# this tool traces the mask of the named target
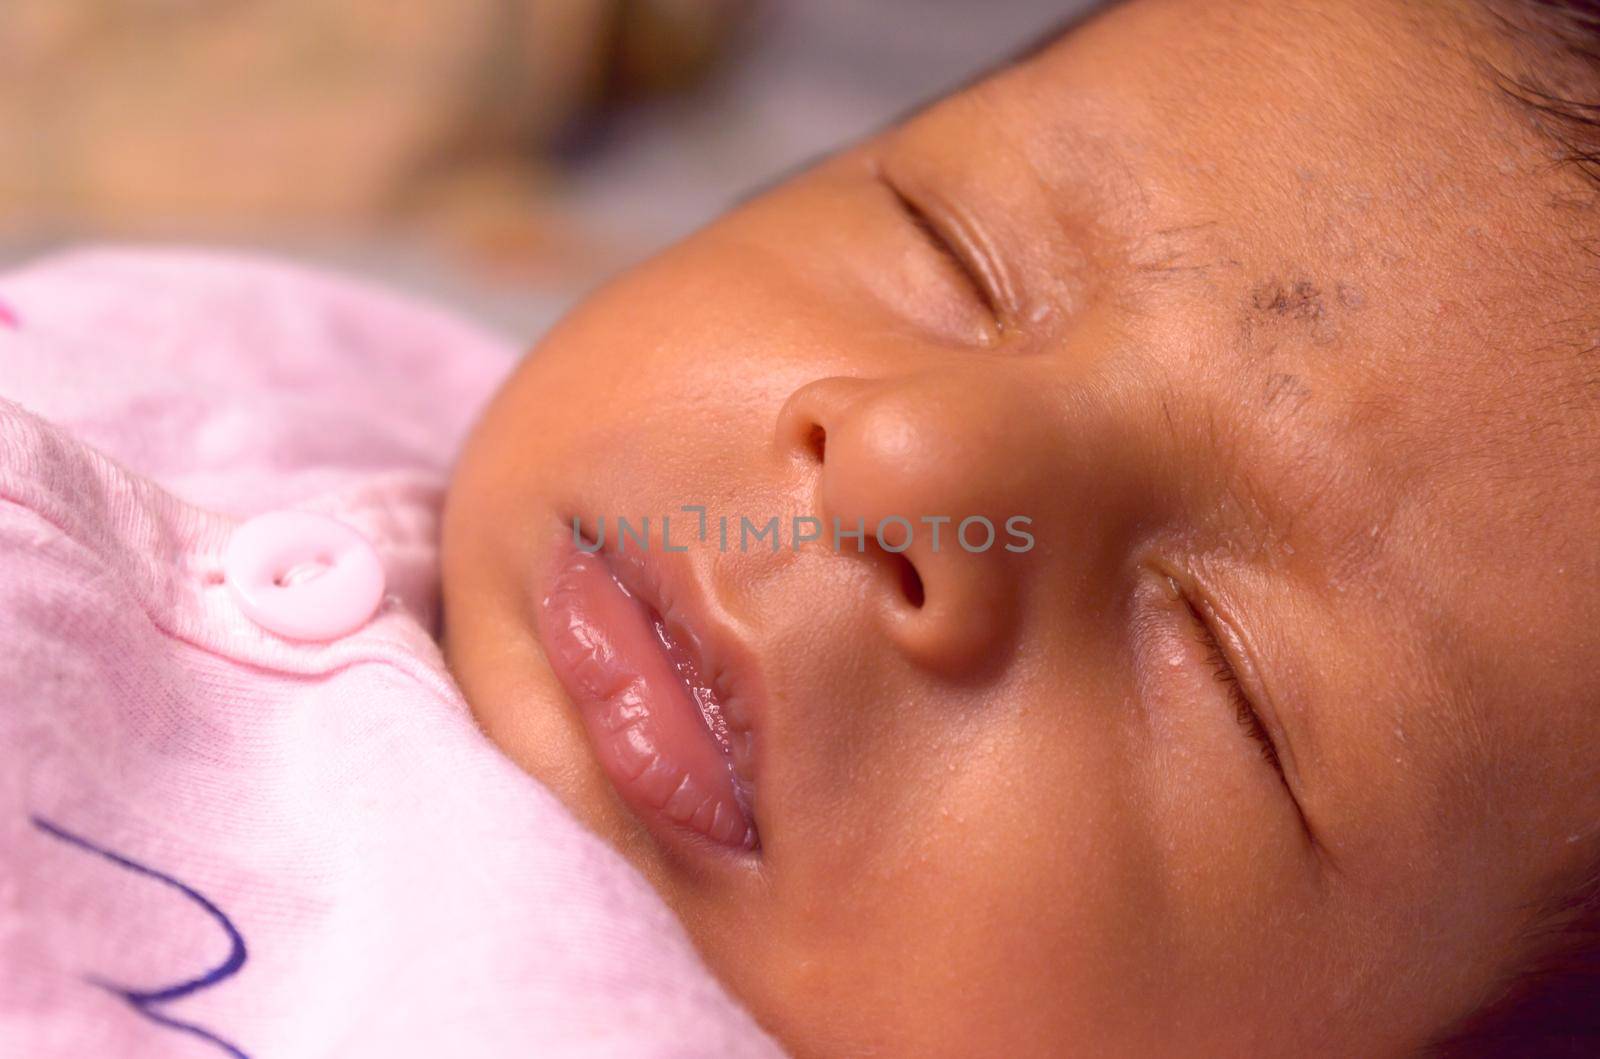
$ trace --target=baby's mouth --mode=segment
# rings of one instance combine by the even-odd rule
[[[579,711],[599,765],[625,804],[660,841],[676,845],[710,842],[728,851],[752,852],[760,848],[753,808],[751,730],[707,660],[701,642],[662,596],[662,582],[643,556],[588,552],[564,542],[548,590],[537,609],[537,627],[553,672]]]

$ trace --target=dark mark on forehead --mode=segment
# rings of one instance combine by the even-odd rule
[[[1336,289],[1336,296],[1341,306],[1351,309],[1361,309],[1365,303],[1365,295],[1359,288],[1343,283],[1338,283]]]
[[[1292,322],[1305,325],[1309,329],[1312,340],[1319,345],[1330,344],[1338,338],[1338,327],[1335,321],[1339,310],[1359,311],[1365,304],[1365,296],[1359,288],[1343,282],[1334,284],[1331,293],[1325,286],[1309,278],[1301,277],[1287,280],[1275,277],[1252,286],[1249,293],[1249,303],[1243,323],[1243,336],[1248,340],[1254,330],[1253,324],[1272,325]]]
[[[1312,281],[1304,279],[1287,282],[1274,279],[1256,286],[1251,293],[1252,304],[1257,311],[1282,317],[1311,321],[1321,319],[1325,314],[1322,292]]]

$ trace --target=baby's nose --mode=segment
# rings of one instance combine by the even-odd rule
[[[877,600],[888,634],[918,663],[945,671],[993,663],[1013,633],[1017,616],[1016,587],[1033,551],[1036,510],[1050,461],[1026,396],[1006,381],[961,370],[874,380],[830,377],[804,385],[786,401],[779,417],[778,441],[815,474],[814,515],[822,524],[820,545],[876,563],[884,572]]]

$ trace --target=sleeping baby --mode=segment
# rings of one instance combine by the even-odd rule
[[[1599,136],[1600,20],[1584,1],[1128,0],[1068,29],[981,81],[790,178],[591,296],[520,362],[467,326],[339,280],[192,254],[70,255],[0,279],[0,529],[4,620],[0,1053],[149,1055],[1452,1056],[1595,1054],[1600,1045],[1600,492]]]

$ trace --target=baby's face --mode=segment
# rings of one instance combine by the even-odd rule
[[[598,293],[551,333],[505,388],[469,442],[452,489],[444,544],[448,659],[485,731],[636,864],[679,914],[715,972],[793,1049],[808,1055],[1382,1054],[1408,1046],[1475,1004],[1516,957],[1528,907],[1596,846],[1594,675],[1600,620],[1594,346],[1577,177],[1555,169],[1474,60],[1497,46],[1451,4],[1134,0],[1038,55],[785,183]],[[701,784],[692,806],[628,781],[730,774],[715,741],[683,739],[684,688],[645,635],[653,607],[727,709],[737,784]],[[868,527],[867,549],[791,539],[794,516]],[[994,546],[972,553],[953,543],[955,524],[973,515],[997,527]],[[606,522],[605,555],[587,560],[574,547],[571,518]],[[617,516],[652,518],[649,551],[616,542]],[[778,516],[782,547],[739,536]]]

